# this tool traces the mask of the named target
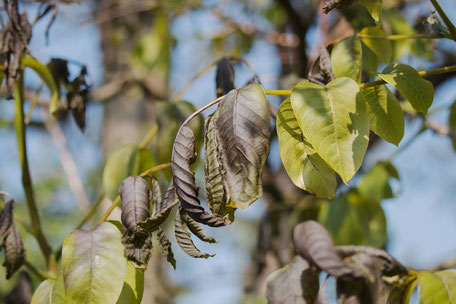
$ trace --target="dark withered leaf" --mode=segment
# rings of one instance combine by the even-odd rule
[[[217,97],[224,95],[235,88],[234,83],[235,75],[233,67],[230,63],[226,58],[223,58],[218,61],[217,65],[216,76],[216,89]]]
[[[300,256],[295,256],[290,264],[274,272],[268,276],[266,286],[266,297],[269,304],[280,304],[284,303],[291,304],[314,304],[318,291],[318,273],[315,269],[311,268],[308,262]]]
[[[233,90],[222,100],[216,110],[218,117],[215,123],[218,150],[223,169],[222,174],[228,189],[230,207],[245,209],[262,195],[262,170],[269,153],[270,119],[269,103],[266,98],[263,88],[258,84],[251,84],[243,88]]]
[[[140,231],[138,227],[138,223],[145,220],[149,217],[150,203],[150,188],[146,181],[141,176],[129,176],[120,184],[119,192],[121,199],[122,214],[121,219],[125,230],[136,232],[136,231]]]
[[[190,256],[194,258],[207,258],[215,256],[206,253],[202,253],[194,244],[191,238],[191,234],[188,231],[187,224],[182,218],[182,213],[186,212],[180,207],[176,214],[175,220],[174,231],[175,238],[178,244],[185,253]]]
[[[227,224],[225,220],[219,216],[212,215],[205,211],[201,205],[198,196],[199,187],[195,183],[195,178],[194,174],[190,169],[190,165],[196,160],[195,141],[192,130],[187,125],[182,125],[178,132],[173,146],[173,150],[171,158],[171,168],[173,176],[173,180],[176,190],[177,195],[181,202],[182,207],[188,214],[191,217],[197,221],[204,224],[215,227],[223,226]]]
[[[151,233],[139,231],[140,232],[129,231],[124,229],[122,236],[122,242],[124,245],[125,249],[124,253],[126,258],[131,261],[140,266],[147,265],[150,258],[152,248],[152,244]]]
[[[322,12],[326,14],[327,14],[332,10],[336,8],[341,8],[350,6],[354,1],[355,0],[328,0],[324,6],[322,8]]]
[[[200,224],[184,213],[181,213],[181,216],[184,221],[191,232],[201,240],[205,242],[212,243],[217,243],[217,240],[204,234],[204,230]]]
[[[144,221],[138,223],[138,226],[142,229],[146,231],[152,232],[156,230],[169,216],[172,209],[179,203],[179,199],[177,196],[173,181],[171,181],[165,194],[162,207],[157,213],[153,212],[152,216]]]
[[[55,81],[58,85],[62,84],[66,85],[70,82],[69,77],[70,75],[68,67],[68,61],[64,59],[58,58],[51,58],[50,62],[47,65],[47,66],[53,77]]]
[[[86,121],[86,106],[88,102],[88,99],[90,87],[86,80],[87,70],[85,66],[83,66],[79,75],[67,86],[68,90],[67,97],[67,102],[69,107],[72,111],[73,116],[77,124],[81,130],[84,130]]]
[[[307,221],[300,224],[295,227],[293,235],[294,244],[297,252],[304,258],[329,274],[337,278],[344,279],[350,279],[363,277],[363,275],[351,267],[341,259],[328,233],[322,225],[315,221]]]
[[[171,243],[161,227],[157,227],[157,238],[158,240],[163,253],[166,257],[168,262],[172,265],[175,270],[176,268],[176,261],[174,257],[174,254],[171,247]]]
[[[229,202],[228,199],[229,195],[227,194],[228,188],[222,174],[223,169],[218,150],[217,138],[215,134],[216,131],[215,126],[215,122],[218,118],[218,112],[217,112],[207,118],[205,124],[205,131],[206,131],[204,144],[205,152],[205,179],[207,198],[207,202],[210,209],[215,214],[225,217],[230,224],[234,219],[234,213],[236,209],[228,206]]]
[[[163,199],[161,191],[160,185],[157,180],[153,177],[152,176],[151,182],[152,188],[151,186],[152,194],[152,216],[153,216],[160,212],[163,208]]]
[[[320,57],[319,62],[320,72],[325,80],[325,82],[329,82],[333,80],[334,80],[335,77],[332,68],[330,55],[327,50],[327,48],[323,45],[322,44],[320,51]]]
[[[5,300],[5,304],[29,304],[31,301],[33,293],[32,290],[32,286],[30,277],[28,273],[22,270],[19,275],[18,281],[14,288],[6,295]]]
[[[0,250],[3,245],[5,239],[13,222],[13,208],[14,202],[15,201],[11,200],[6,203],[4,207],[0,212]]]
[[[9,231],[6,237],[3,245],[5,250],[5,261],[2,266],[5,266],[7,273],[6,278],[10,279],[13,274],[24,264],[25,258],[25,249],[21,238],[19,232],[17,228],[13,222],[9,229]]]

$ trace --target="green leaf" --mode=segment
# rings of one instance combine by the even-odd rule
[[[379,60],[387,64],[391,62],[392,58],[392,46],[391,41],[384,39],[377,39],[361,38],[362,42],[364,42],[367,47],[376,55]],[[360,35],[364,35],[385,36],[385,32],[379,28],[375,27],[366,27],[361,30]]]
[[[51,73],[48,68],[33,57],[28,56],[23,58],[21,62],[24,67],[28,67],[35,71],[42,80],[46,85],[51,93],[51,97],[49,105],[49,111],[54,117],[57,112],[59,99],[60,97],[59,90]]]
[[[406,19],[399,11],[388,10],[384,12],[384,19],[387,23],[391,30],[391,34],[396,35],[408,35],[415,34],[415,30],[413,28]],[[399,61],[403,56],[411,53],[415,40],[413,39],[403,39],[392,41],[393,53],[393,61]]]
[[[381,74],[378,74],[379,77],[399,90],[403,96],[407,99],[416,110],[425,114],[433,102],[434,94],[434,89],[431,82],[422,78],[415,69],[410,66],[403,64],[394,64],[385,68]]]
[[[398,173],[395,167],[391,163],[387,162],[378,162],[370,171],[363,176],[358,187],[358,192],[365,198],[371,202],[376,203],[380,203],[384,199],[393,198],[393,193],[391,187],[389,183],[390,178],[394,178],[399,179]]]
[[[217,140],[221,163],[223,177],[229,189],[230,201],[230,207],[245,209],[262,196],[262,171],[269,153],[270,119],[269,103],[262,87],[258,84],[251,84],[243,88],[231,91],[220,103],[216,110],[218,118],[215,122]]]
[[[358,0],[358,2],[362,5],[366,7],[370,14],[377,24],[381,23],[382,13],[382,0]]]
[[[451,105],[448,121],[448,125],[451,132],[456,132],[456,101],[454,103],[453,101],[452,107]],[[455,150],[456,152],[456,140],[454,139],[452,139],[453,150]]]
[[[367,107],[371,129],[374,132],[385,140],[397,146],[403,137],[404,133],[404,116],[400,105],[396,98],[385,85],[381,85],[362,89],[367,103]]]
[[[52,296],[52,291],[55,284],[55,279],[47,279],[41,283],[35,291],[32,298],[31,303],[32,304],[49,304],[53,303],[51,298]]]
[[[349,244],[358,245],[364,245],[382,248],[385,244],[387,240],[386,221],[385,215],[380,205],[376,203],[371,203],[354,190],[353,190],[335,200],[328,202],[322,204],[318,217],[318,221],[329,231],[336,245],[345,245]]]
[[[452,303],[456,303],[456,271],[454,270],[442,270],[444,271],[440,271],[433,273],[440,278],[445,285],[445,287],[449,296],[451,304]]]
[[[120,295],[116,303],[117,304],[137,304],[141,303],[142,298],[144,289],[144,271],[141,269],[137,269],[132,262],[127,262],[126,274],[125,275],[123,287]]]
[[[121,234],[118,228],[110,223],[106,222],[100,224],[90,231],[78,230],[71,232],[65,239],[62,252],[62,263],[67,303],[85,303],[90,304],[107,303],[115,303],[121,293],[127,266],[127,262],[124,256],[124,249],[121,242]]]
[[[320,198],[334,198],[337,185],[336,176],[334,172],[323,160],[316,152],[312,146],[304,137],[300,129],[291,105],[290,99],[287,99],[281,103],[279,108],[276,123],[277,132],[279,143],[279,151],[284,166],[289,176],[295,185],[315,195]]]
[[[362,67],[365,72],[369,74],[369,76],[376,76],[377,74],[377,70],[379,65],[379,61],[377,57],[374,52],[373,52],[366,46],[364,42],[361,42],[362,63]]]
[[[357,35],[353,35],[355,36],[344,39],[335,45],[331,53],[332,69],[336,78],[343,77],[348,77],[354,80],[359,83],[361,81],[362,63],[362,56],[361,43]]]
[[[324,161],[341,176],[342,180],[346,183],[351,179],[361,166],[368,144],[369,122],[365,104],[357,83],[349,78],[343,77],[334,80],[324,87],[313,83],[303,82],[295,86],[291,95],[291,103],[300,128],[307,139]]]
[[[66,300],[65,289],[63,271],[61,268],[56,278],[54,286],[52,292],[52,296],[51,294],[52,299],[51,303],[54,304],[67,304]]]
[[[454,277],[449,277],[447,273],[439,276],[428,271],[423,270],[418,273],[418,279],[419,301],[420,304],[434,304],[451,303],[455,303],[450,300],[456,296],[454,292]],[[447,285],[449,283],[452,285]]]

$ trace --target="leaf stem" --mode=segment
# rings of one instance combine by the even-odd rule
[[[14,118],[16,133],[18,148],[18,152],[22,173],[22,182],[26,198],[27,206],[29,212],[33,233],[46,260],[47,265],[49,266],[49,259],[51,254],[51,250],[43,233],[33,191],[33,187],[29,167],[27,156],[26,139],[23,104],[23,70],[14,88],[15,112],[15,118]]]
[[[456,29],[455,27],[449,19],[437,1],[438,0],[430,0],[432,4],[435,8],[439,14],[445,24],[450,32],[453,40],[456,41]]]
[[[452,38],[446,35],[440,34],[414,34],[392,35],[376,35],[358,34],[359,39],[376,39],[391,40],[395,40],[416,39],[452,39]]]

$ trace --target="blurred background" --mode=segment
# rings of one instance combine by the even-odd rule
[[[32,55],[45,64],[53,58],[67,59],[71,78],[76,77],[85,64],[91,89],[86,110],[85,127],[82,131],[71,115],[66,115],[57,123],[50,120],[45,107],[49,95],[34,72],[26,71],[25,82],[30,101],[37,96],[38,102],[30,117],[27,132],[30,165],[44,230],[53,248],[58,248],[67,234],[72,231],[104,191],[107,195],[94,221],[98,220],[110,204],[109,182],[103,175],[106,162],[114,154],[121,155],[110,164],[114,169],[122,166],[129,155],[127,150],[156,125],[160,128],[149,146],[149,165],[167,162],[177,126],[193,111],[216,97],[215,68],[202,75],[177,99],[190,102],[194,105],[169,103],[197,73],[216,60],[226,56],[240,56],[249,61],[256,71],[265,89],[289,89],[307,75],[310,65],[319,54],[321,45],[349,35],[373,23],[366,9],[356,4],[341,12],[322,15],[320,1],[306,0],[100,0],[77,3],[72,1],[48,2],[55,6],[52,11],[34,24],[30,49]],[[207,233],[220,241],[217,245],[194,241],[201,250],[217,255],[206,260],[189,258],[172,242],[178,264],[175,271],[155,249],[146,277],[146,288],[143,303],[265,303],[263,292],[265,279],[269,273],[287,264],[294,255],[290,237],[292,229],[300,221],[317,217],[322,203],[294,186],[284,171],[279,156],[277,138],[273,136],[270,156],[264,176],[264,196],[245,211],[237,211],[235,222],[228,227],[216,229],[205,228]],[[382,201],[380,219],[366,224],[382,226],[362,232],[382,241],[371,244],[385,249],[405,265],[419,269],[437,267],[456,258],[456,156],[450,138],[428,130],[416,135],[423,122],[409,114],[404,138],[398,148],[373,136],[361,173],[367,173],[378,161],[389,160],[397,169],[401,179],[391,181],[393,197]],[[25,223],[28,219],[21,180],[13,122],[14,108],[13,101],[0,98],[0,188],[12,194],[17,199],[16,212]],[[456,63],[456,45],[449,40],[442,39],[393,44],[394,59],[423,70]],[[427,30],[423,22],[431,13],[432,7],[429,1],[384,0],[384,28],[387,33],[406,31],[422,33]],[[451,73],[429,78],[435,85],[435,98],[428,117],[437,124],[447,125],[450,105],[456,100],[456,75]],[[28,259],[38,265],[43,264],[36,241],[22,232],[26,244]],[[252,77],[252,72],[244,63],[235,64],[236,86],[241,87]],[[27,12],[31,23],[43,7],[40,3],[22,0],[20,9]],[[0,300],[15,286],[18,276],[6,282],[4,269],[0,267]],[[439,0],[451,20],[456,23],[456,0]],[[363,228],[362,220],[352,216],[341,229]],[[204,198],[203,165],[201,161],[196,169],[201,197]],[[270,102],[277,107],[282,98],[269,95]],[[346,241],[335,236],[336,243],[342,244]],[[360,178],[356,178],[349,185],[356,185]],[[167,172],[158,177],[170,177]],[[21,232],[25,231],[19,222]]]

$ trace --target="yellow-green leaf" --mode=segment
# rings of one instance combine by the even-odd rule
[[[400,105],[395,96],[389,90],[386,86],[382,85],[380,86],[370,87],[362,90],[366,100],[371,130],[387,141],[397,146],[401,140],[404,134],[404,116]]]
[[[289,99],[280,104],[276,122],[276,125],[279,143],[279,149],[281,158],[284,166],[289,176],[295,185],[321,198],[334,198],[337,185],[335,173],[323,160],[316,152],[311,145],[303,136]]]
[[[374,165],[370,171],[363,176],[359,184],[358,188],[358,192],[365,198],[370,202],[376,203],[380,203],[384,199],[393,198],[393,193],[389,181],[392,177],[393,178],[399,179],[399,175],[395,167],[389,162],[381,161]]]
[[[343,77],[348,77],[354,80],[359,83],[361,80],[362,65],[361,67],[362,60],[361,51],[361,43],[357,35],[353,35],[355,36],[344,39],[335,45],[331,53],[331,57],[332,69],[334,74],[336,78]]]
[[[450,299],[451,303],[456,303],[456,271],[454,270],[442,270],[444,271],[440,271],[433,273],[437,276],[444,282],[448,294]]]
[[[382,16],[382,0],[358,0],[358,2],[362,5],[366,7],[370,14],[377,24],[379,24],[381,20]]]
[[[391,62],[392,58],[392,46],[391,41],[385,39],[381,39],[361,38],[361,39],[369,49],[373,51],[379,60],[387,64]],[[366,27],[361,30],[360,34],[362,35],[385,36],[385,32],[379,28],[375,27]]]
[[[136,268],[132,262],[128,261],[126,271],[123,288],[121,293],[116,303],[117,304],[139,304],[142,299],[144,288],[144,270]]]
[[[334,80],[324,87],[310,82],[303,82],[295,86],[291,95],[291,103],[301,131],[316,151],[327,164],[340,175],[343,181],[347,183],[351,179],[361,166],[368,145],[369,123],[367,112],[362,93],[360,93],[358,85],[353,79],[343,77]]]
[[[419,301],[420,304],[437,304],[452,303],[450,296],[450,290],[447,290],[446,283],[442,277],[432,273],[428,271],[423,270],[418,273],[418,279]],[[445,281],[449,278],[445,274]],[[452,296],[455,297],[454,290]],[[450,281],[454,281],[453,277]]]
[[[55,284],[55,279],[47,279],[40,284],[34,293],[31,302],[31,304],[50,304],[52,303],[51,298],[52,294],[52,290]]]
[[[399,90],[404,97],[410,102],[414,109],[425,114],[427,112],[433,101],[434,95],[434,89],[432,83],[422,78],[415,69],[408,65],[402,64],[394,64],[385,68],[381,74],[378,74],[379,77]]]

